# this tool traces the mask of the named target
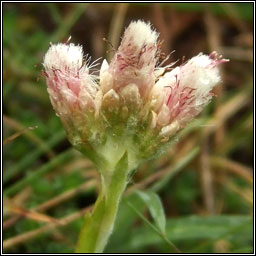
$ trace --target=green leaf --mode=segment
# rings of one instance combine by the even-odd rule
[[[226,239],[231,243],[235,245],[236,243],[241,248],[250,247],[253,236],[253,224],[251,216],[237,215],[222,215],[220,216],[189,216],[169,219],[167,220],[166,229],[167,238],[176,244],[181,242],[186,243],[190,241],[194,244],[196,244],[198,248],[192,248],[187,251],[190,252],[202,252],[206,250],[200,246],[200,242],[204,241],[205,245],[209,245],[213,246],[214,242],[220,239]],[[117,246],[112,252],[118,251],[120,253],[128,251],[134,253],[138,252],[143,249],[144,251],[146,247],[158,246],[162,248],[164,242],[162,238],[155,233],[151,232],[147,226],[143,226],[139,227],[133,227],[120,247]],[[179,247],[182,251],[183,251],[183,247]],[[243,241],[240,239],[243,238]]]
[[[145,207],[144,204],[141,204],[141,200],[135,193],[131,193],[123,198],[120,203],[120,208],[118,212],[116,223],[114,229],[107,247],[107,250],[105,250],[105,254],[113,251],[113,248],[116,248],[123,244],[127,238],[127,233],[122,231],[124,230],[128,230],[132,229],[134,224],[138,218],[138,216],[130,207],[127,203],[127,201],[132,202],[134,207],[139,211],[142,212]]]
[[[159,229],[162,234],[165,234],[166,224],[166,219],[163,206],[161,201],[159,197],[156,193],[149,191],[145,192],[141,191],[136,191],[136,193],[144,202],[147,206],[153,219],[155,224]]]

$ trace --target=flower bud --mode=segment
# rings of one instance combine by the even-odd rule
[[[183,128],[191,120],[202,111],[203,107],[208,104],[212,96],[211,89],[221,81],[219,73],[218,64],[228,61],[219,57],[218,57],[216,53],[213,53],[209,56],[201,54],[189,60],[187,63],[180,66],[167,73],[159,79],[154,88],[152,97],[160,99],[164,93],[165,96],[164,103],[158,113],[158,124],[161,126],[178,122],[179,129]]]
[[[157,45],[158,33],[152,30],[150,24],[139,20],[130,24],[125,31],[122,39],[121,44],[113,58],[110,64],[108,71],[111,75],[113,80],[113,88],[118,92],[124,87],[129,84],[134,84],[138,87],[141,97],[144,98],[147,96],[154,84],[155,79],[154,75],[154,71],[157,60]]]
[[[56,45],[51,45],[44,58],[43,67],[44,65],[46,81],[51,102],[57,114],[62,121],[69,135],[72,134],[70,140],[73,141],[72,135],[81,131],[86,124],[86,114],[97,111],[97,105],[95,101],[98,86],[94,81],[92,77],[89,73],[88,67],[84,64],[83,55],[83,51],[81,46],[76,46],[73,44],[62,44],[60,43]]]

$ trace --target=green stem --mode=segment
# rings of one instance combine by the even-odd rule
[[[120,199],[125,188],[127,183],[128,167],[127,155],[126,152],[118,163],[115,169],[110,177],[106,177],[102,176],[101,191],[94,207],[93,211],[85,216],[84,223],[80,233],[76,250],[76,253],[101,253],[104,249],[111,234],[113,229],[116,216]]]

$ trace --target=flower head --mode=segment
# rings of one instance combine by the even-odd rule
[[[173,123],[177,123],[177,131],[182,128],[197,115],[203,110],[204,106],[208,104],[213,95],[211,91],[215,85],[219,83],[221,80],[218,67],[219,63],[228,61],[218,56],[214,51],[210,56],[206,55],[200,54],[190,59],[187,63],[173,69],[172,71],[168,72],[158,80],[153,91],[153,99],[161,99],[161,107],[157,106],[156,111],[158,113],[157,122],[160,126],[173,125]]]
[[[139,20],[130,24],[125,31],[123,37],[121,44],[113,58],[110,64],[110,67],[104,72],[108,72],[108,77],[111,77],[112,87],[115,91],[119,91],[123,89],[130,84],[135,84],[139,91],[142,98],[146,96],[154,84],[154,70],[156,65],[158,48],[157,46],[158,34],[152,29],[150,24]]]
[[[104,59],[98,77],[91,75],[84,59],[82,47],[71,44],[59,44],[51,46],[45,56],[44,61],[45,74],[51,101],[56,112],[61,118],[72,144],[89,157],[107,172],[121,158],[124,152],[128,152],[129,169],[136,167],[138,163],[154,155],[166,141],[170,141],[173,136],[197,115],[201,112],[205,105],[209,103],[212,97],[212,88],[221,81],[218,65],[227,61],[219,56],[214,52],[208,56],[201,53],[179,66],[167,72],[167,68],[157,67],[159,52],[158,33],[152,29],[150,24],[139,20],[130,24],[125,31],[120,45],[109,65]],[[95,156],[103,161],[95,161]]]
[[[46,78],[47,87],[51,102],[57,114],[60,118],[69,134],[71,134],[70,139],[72,141],[75,133],[77,133],[88,123],[85,117],[87,113],[95,112],[97,108],[97,102],[95,99],[97,98],[98,86],[93,76],[89,74],[89,69],[84,62],[83,50],[81,46],[77,46],[73,44],[64,44],[60,43],[56,45],[51,45],[44,58],[43,64],[45,71],[44,73]]]

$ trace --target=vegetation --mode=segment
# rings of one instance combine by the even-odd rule
[[[85,212],[91,208],[98,192],[99,178],[91,163],[78,152],[71,148],[59,119],[54,113],[48,97],[44,78],[41,74],[43,57],[51,42],[65,42],[71,34],[72,42],[82,44],[86,52],[95,60],[101,56],[108,58],[113,54],[112,47],[116,48],[124,28],[131,20],[142,19],[151,21],[164,39],[162,49],[167,55],[174,50],[169,61],[174,62],[181,56],[185,56],[185,61],[200,52],[209,53],[215,50],[231,61],[221,67],[223,82],[213,91],[216,96],[203,113],[199,116],[180,134],[179,138],[160,159],[154,159],[144,164],[135,172],[121,203],[114,231],[105,252],[112,253],[174,253],[178,251],[190,253],[253,253],[253,96],[253,3],[201,3],[165,4],[61,3],[3,3],[3,190],[4,208],[3,231],[3,248],[5,253],[70,253],[74,250]]]

